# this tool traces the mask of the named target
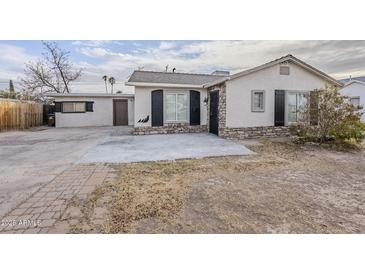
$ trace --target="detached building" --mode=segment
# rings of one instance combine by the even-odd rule
[[[113,94],[91,93],[70,93],[68,94],[55,94],[49,95],[55,99],[55,123],[56,127],[72,127],[95,126],[109,126],[134,125],[134,94]]]

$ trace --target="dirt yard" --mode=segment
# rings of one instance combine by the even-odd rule
[[[77,233],[365,233],[365,151],[342,152],[326,149],[315,146],[299,146],[286,141],[272,140],[244,142],[258,155],[210,158],[168,162],[119,165],[114,167],[118,174],[118,180],[113,183],[100,186],[85,200],[74,201],[72,207],[78,209],[82,214],[72,227],[70,232]]]

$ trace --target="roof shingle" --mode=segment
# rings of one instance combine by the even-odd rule
[[[158,83],[171,84],[194,85],[202,85],[219,80],[225,78],[225,76],[217,75],[204,74],[182,73],[163,72],[145,71],[138,71],[138,70],[133,72],[133,73],[127,82],[134,83]]]

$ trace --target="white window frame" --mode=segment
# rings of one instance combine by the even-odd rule
[[[289,94],[303,94],[307,96],[307,101],[310,94],[310,91],[296,90],[286,90],[285,93],[285,125],[294,125],[298,124],[298,121],[295,122],[289,122],[288,119],[289,110],[288,107],[289,102],[288,97]],[[298,120],[298,118],[296,119]]]
[[[252,90],[251,93],[251,112],[265,112],[266,94],[265,90]],[[262,93],[263,95],[263,103],[262,108],[255,107],[254,104],[254,97],[256,93]]]
[[[62,113],[85,113],[86,111],[86,102],[70,101],[63,101],[62,103]],[[71,111],[64,111],[64,107],[63,106],[65,104],[73,104],[73,110]],[[76,104],[83,104],[84,108],[84,110],[76,110]]]
[[[360,106],[360,96],[351,96],[350,98],[349,96],[349,101],[354,107],[359,108]],[[354,99],[358,100],[358,105],[357,106],[351,101]]]
[[[164,123],[189,123],[190,115],[190,99],[189,92],[183,91],[165,91],[164,94],[164,107],[163,105],[164,111]],[[178,116],[177,111],[177,101],[178,95],[182,95],[186,96],[187,102],[187,115],[186,120],[178,120],[177,117]],[[173,120],[167,120],[166,110],[167,106],[167,95],[175,95],[175,119]]]

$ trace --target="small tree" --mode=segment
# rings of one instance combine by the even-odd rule
[[[107,85],[107,81],[108,79],[107,75],[105,75],[101,78],[103,79],[105,83],[106,93],[108,93]]]
[[[13,99],[17,98],[16,97],[14,86],[13,81],[11,80],[9,80],[9,91],[8,98]]]
[[[110,77],[109,80],[110,85],[111,83],[111,92],[113,95],[113,87],[115,83],[116,82],[114,77]]]
[[[74,69],[72,64],[69,60],[69,52],[59,48],[57,44],[53,42],[43,42],[44,49],[43,58],[35,62],[30,62],[26,64],[25,73],[26,77],[22,80],[22,84],[25,90],[33,91],[38,90],[42,90],[47,92],[68,93],[70,92],[70,83],[80,78],[81,74],[81,69]]]
[[[306,105],[300,110],[301,114],[301,119],[298,124],[297,129],[297,134],[309,140],[323,142],[330,140],[338,140],[342,141],[351,140],[358,142],[365,138],[364,134],[365,126],[360,122],[361,112],[348,101],[346,97],[342,96],[337,88],[333,86],[326,86],[326,88],[322,90],[315,90],[311,92]]]

